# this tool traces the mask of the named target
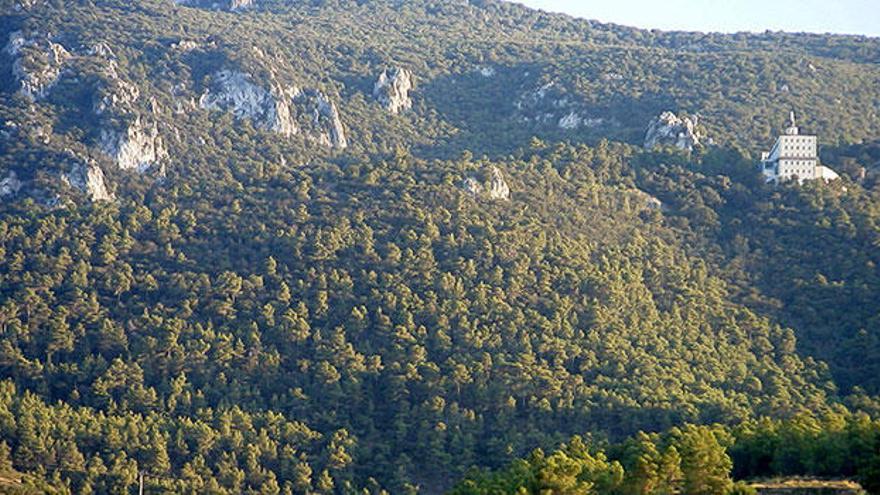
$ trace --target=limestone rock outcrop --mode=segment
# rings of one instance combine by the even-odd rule
[[[104,44],[99,44],[90,49],[90,55],[101,59],[103,69],[100,74],[100,82],[96,88],[93,110],[98,119],[100,128],[98,148],[122,170],[131,170],[143,173],[161,163],[168,155],[155,118],[157,104],[152,99],[148,105],[139,105],[141,97],[139,88],[119,74],[117,59],[111,49]],[[149,111],[143,111],[142,106],[149,106]]]
[[[290,107],[291,92],[279,87],[268,89],[254,83],[249,75],[244,72],[224,69],[215,73],[212,79],[212,86],[199,98],[199,105],[205,109],[231,112],[238,119],[246,118],[251,120],[255,127],[289,136],[296,134],[298,129],[292,118]]]
[[[296,90],[293,100],[299,113],[304,114],[305,120],[302,124],[307,137],[325,146],[341,149],[347,148],[348,144],[343,125],[336,105],[321,91],[314,89]]]
[[[497,167],[493,166],[491,172],[491,176],[489,185],[487,189],[487,193],[490,199],[499,200],[508,200],[510,196],[510,189],[503,176],[502,172]]]
[[[393,114],[397,114],[401,112],[412,108],[412,101],[409,95],[414,86],[414,78],[412,73],[408,70],[400,68],[389,69],[382,72],[374,86],[373,95],[380,103],[384,108]]]
[[[496,166],[492,166],[490,170],[488,183],[484,186],[476,177],[471,176],[465,178],[462,184],[462,188],[468,194],[477,199],[484,198],[492,200],[509,200],[510,196],[510,189],[500,169]]]
[[[214,73],[212,84],[200,98],[199,103],[201,108],[212,110],[230,112],[238,119],[249,119],[259,128],[286,136],[292,136],[302,133],[309,139],[325,146],[340,149],[346,148],[348,144],[344,129],[337,107],[327,95],[320,90],[309,88],[284,87],[276,83],[272,82],[268,88],[255,83],[250,75],[240,71],[224,69]]]
[[[111,201],[115,199],[114,195],[108,191],[105,180],[103,171],[93,160],[81,160],[68,150],[71,158],[71,165],[69,170],[62,175],[62,180],[70,186],[86,194],[91,201]]]
[[[136,116],[121,129],[106,128],[101,130],[100,147],[101,151],[115,162],[121,170],[133,170],[143,174],[155,165],[169,156],[158,130],[158,125],[155,121],[150,125],[143,124],[140,116]]]
[[[19,86],[19,92],[34,101],[45,97],[61,76],[65,63],[71,58],[71,54],[61,45],[44,36],[26,37],[23,32],[17,31],[10,34],[9,40],[4,50],[13,60],[12,73]]]
[[[8,171],[0,175],[0,199],[15,195],[22,189],[22,183],[19,179],[15,171]]]
[[[666,111],[656,118],[652,120],[648,127],[645,138],[644,147],[649,149],[660,146],[673,146],[679,149],[689,151],[700,145],[700,137],[697,130],[698,118],[681,117],[670,111]]]
[[[212,9],[217,10],[224,10],[234,12],[244,10],[254,6],[257,2],[257,0],[174,0],[179,5]]]

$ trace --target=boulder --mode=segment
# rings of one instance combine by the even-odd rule
[[[402,111],[411,109],[413,103],[408,93],[413,89],[414,83],[414,78],[411,72],[405,69],[399,68],[395,68],[391,70],[386,70],[382,72],[374,86],[373,95],[390,113],[397,114]]]
[[[680,117],[671,111],[666,111],[650,122],[645,136],[644,147],[649,149],[661,146],[673,146],[679,149],[689,151],[700,145],[700,137],[697,130],[698,118]]]

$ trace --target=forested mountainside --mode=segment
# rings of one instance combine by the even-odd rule
[[[495,1],[340,1],[2,0],[0,73],[0,472],[24,473],[20,492],[130,493],[142,472],[148,493],[441,493],[474,467],[498,469],[538,448],[551,451],[578,434],[600,446],[651,431],[657,448],[666,449],[681,432],[707,432],[809,415],[845,414],[854,423],[877,414],[880,389],[880,197],[876,145],[880,130],[880,39],[791,34],[725,35],[650,32],[553,15]],[[819,134],[824,161],[843,175],[832,183],[764,185],[755,163],[794,108],[805,130]],[[768,469],[733,467],[734,475],[767,474]]]

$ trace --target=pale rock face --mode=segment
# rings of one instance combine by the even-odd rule
[[[112,50],[105,43],[99,43],[90,50],[91,55],[102,59],[103,67],[101,72],[102,82],[98,89],[98,98],[94,105],[94,113],[98,116],[110,116],[126,122],[121,128],[102,119],[102,127],[98,144],[99,150],[111,159],[121,170],[132,170],[143,173],[168,156],[156,122],[147,124],[136,107],[141,95],[137,86],[121,77],[118,70],[118,63]],[[157,109],[154,99],[151,110],[155,113]],[[79,174],[86,178],[88,174]]]
[[[408,70],[399,68],[395,68],[390,71],[386,70],[382,72],[374,86],[373,95],[387,110],[393,114],[397,114],[402,111],[411,109],[413,103],[408,93],[413,89],[414,83],[413,74]]]
[[[75,161],[68,172],[62,175],[62,180],[70,186],[82,192],[86,193],[91,201],[111,201],[115,199],[114,195],[108,191],[105,181],[102,169],[92,161],[84,162],[71,154]]]
[[[257,0],[175,0],[175,3],[179,5],[209,8],[218,10],[239,11],[249,8],[255,5]]]
[[[291,111],[289,105],[290,95],[288,91],[276,88],[270,91],[252,82],[247,74],[238,71],[222,70],[215,73],[213,79],[213,87],[207,90],[201,97],[199,101],[200,108],[231,112],[237,119],[246,118],[252,120],[257,127],[287,136],[298,134],[298,129],[291,116]]]
[[[101,151],[114,161],[121,170],[134,170],[140,173],[146,172],[156,163],[160,162],[168,156],[164,143],[159,134],[158,125],[154,122],[151,126],[142,124],[139,116],[122,130],[103,129],[101,133],[100,146]]]
[[[327,95],[316,89],[283,88],[276,85],[269,90],[254,83],[248,74],[238,71],[222,70],[214,74],[213,86],[202,95],[199,101],[200,108],[230,112],[238,119],[250,119],[256,127],[283,135],[288,137],[302,133],[308,138],[325,146],[344,150],[348,145],[346,135],[336,106]]]
[[[490,173],[490,178],[489,183],[485,188],[475,177],[466,177],[461,185],[465,192],[475,198],[479,198],[483,197],[493,200],[509,200],[510,196],[510,189],[503,176],[502,172],[496,166],[492,166]]]
[[[325,146],[340,149],[346,148],[348,144],[343,125],[341,121],[337,107],[323,92],[315,89],[298,90],[292,100],[297,109],[308,119],[304,124],[307,137],[316,141]]]
[[[508,200],[510,196],[510,189],[503,176],[502,172],[497,167],[493,166],[492,169],[490,183],[487,190],[488,195],[490,199],[499,200]]]
[[[645,138],[644,147],[649,149],[659,146],[673,146],[682,150],[691,150],[695,147],[700,145],[700,137],[696,129],[698,122],[696,118],[692,119],[688,117],[681,118],[672,112],[666,111],[652,121],[649,125]]]
[[[34,101],[45,97],[58,80],[67,61],[72,56],[64,47],[46,38],[26,39],[20,30],[11,34],[5,50],[14,60],[12,69],[13,74],[19,85],[19,92]]]
[[[484,189],[482,185],[478,180],[473,177],[467,177],[463,182],[462,186],[466,193],[477,199],[479,197],[483,194]]]
[[[115,65],[110,65],[104,73],[107,77],[107,81],[105,85],[99,89],[100,99],[96,102],[94,110],[97,115],[101,115],[108,111],[131,108],[140,97],[140,90],[133,84],[118,77],[115,70]]]
[[[9,171],[5,174],[0,174],[0,195],[0,199],[17,194],[22,189],[22,183],[19,179],[15,171]]]

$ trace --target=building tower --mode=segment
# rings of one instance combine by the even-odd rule
[[[781,181],[796,180],[801,183],[807,180],[822,179],[829,182],[840,177],[832,170],[819,164],[818,155],[817,137],[813,135],[802,135],[796,121],[795,113],[793,110],[789,116],[789,126],[784,130],[784,134],[778,137],[770,152],[762,153],[761,164],[762,172],[767,182],[777,184]]]

